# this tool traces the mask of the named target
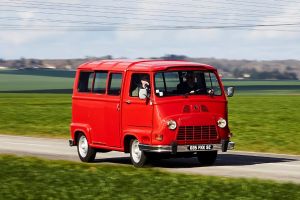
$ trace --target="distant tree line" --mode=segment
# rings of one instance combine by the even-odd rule
[[[233,71],[233,76],[237,78],[242,77],[246,74],[250,75],[251,79],[268,79],[287,80],[297,80],[297,76],[295,73],[284,71],[286,72],[279,72],[278,70],[266,71],[262,71],[260,72],[255,69],[247,69],[235,68]]]
[[[296,80],[300,78],[300,61],[294,60],[272,61],[264,61],[242,60],[214,59],[216,58],[191,58],[184,55],[167,54],[167,55],[160,57],[151,57],[151,59],[170,60],[183,60],[204,63],[217,67],[217,68],[221,74],[224,74],[223,78],[235,78],[258,79],[266,79],[289,80]],[[115,59],[110,55],[99,57],[93,57],[87,56],[83,59],[53,59],[49,60],[33,59],[19,58],[21,59],[7,61],[3,59],[0,59],[0,64],[7,67],[19,69],[34,68],[44,68],[47,66],[53,66],[58,69],[74,69],[81,64],[88,61],[99,60],[106,60]]]
[[[248,69],[250,68],[238,67],[232,67],[229,62],[224,62],[220,61],[209,63],[209,59],[206,60],[208,60],[208,64],[210,64],[217,67],[220,71],[232,73],[233,77],[236,78],[244,78],[246,73],[248,75],[247,78],[250,79],[266,79],[287,80],[296,80],[298,79],[297,74],[293,72],[289,72],[289,70],[293,70],[292,66],[287,66],[286,69],[288,71],[281,72],[277,69],[269,71],[258,71],[254,68]],[[184,55],[177,55],[172,54],[161,57],[161,59],[166,60],[187,60],[187,61],[191,60],[190,58]],[[242,60],[240,61],[236,61],[241,63],[248,64],[253,61]],[[272,66],[269,67],[272,68]]]

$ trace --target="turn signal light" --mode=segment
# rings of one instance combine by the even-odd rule
[[[160,141],[164,140],[163,139],[163,135],[161,134],[155,134],[155,140]]]

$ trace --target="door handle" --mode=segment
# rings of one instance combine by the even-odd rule
[[[120,111],[120,104],[117,104],[117,111]]]
[[[129,100],[124,101],[128,104],[131,104],[131,101]]]

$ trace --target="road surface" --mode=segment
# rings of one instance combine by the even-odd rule
[[[200,166],[196,158],[172,159],[168,159],[157,161],[151,165],[155,168],[158,168],[173,172],[198,174],[224,176],[229,177],[243,177],[250,178],[269,179],[279,181],[286,181],[300,184],[300,156],[287,155],[244,152],[231,151],[226,153],[220,153],[216,162],[215,166],[204,167]],[[29,155],[51,159],[55,159],[79,161],[77,154],[76,147],[68,147],[68,141],[63,139],[54,139],[14,136],[4,135],[0,135],[0,153],[20,155]],[[96,163],[109,163],[130,165],[129,155],[119,152],[111,152],[107,153],[98,153],[96,159]]]

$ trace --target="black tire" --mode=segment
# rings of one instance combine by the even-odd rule
[[[210,166],[214,164],[216,160],[217,156],[217,151],[200,151],[202,152],[197,152],[197,156],[198,160],[199,161],[201,165],[206,166]]]
[[[139,150],[138,146],[139,142],[137,139],[132,139],[130,142],[130,157],[131,161],[135,168],[136,167],[142,167],[146,164],[147,160],[147,157],[145,153],[144,152]]]
[[[79,157],[82,162],[93,162],[95,158],[96,154],[96,150],[90,146],[86,137],[83,133],[81,133],[78,135],[77,142],[77,150]]]

